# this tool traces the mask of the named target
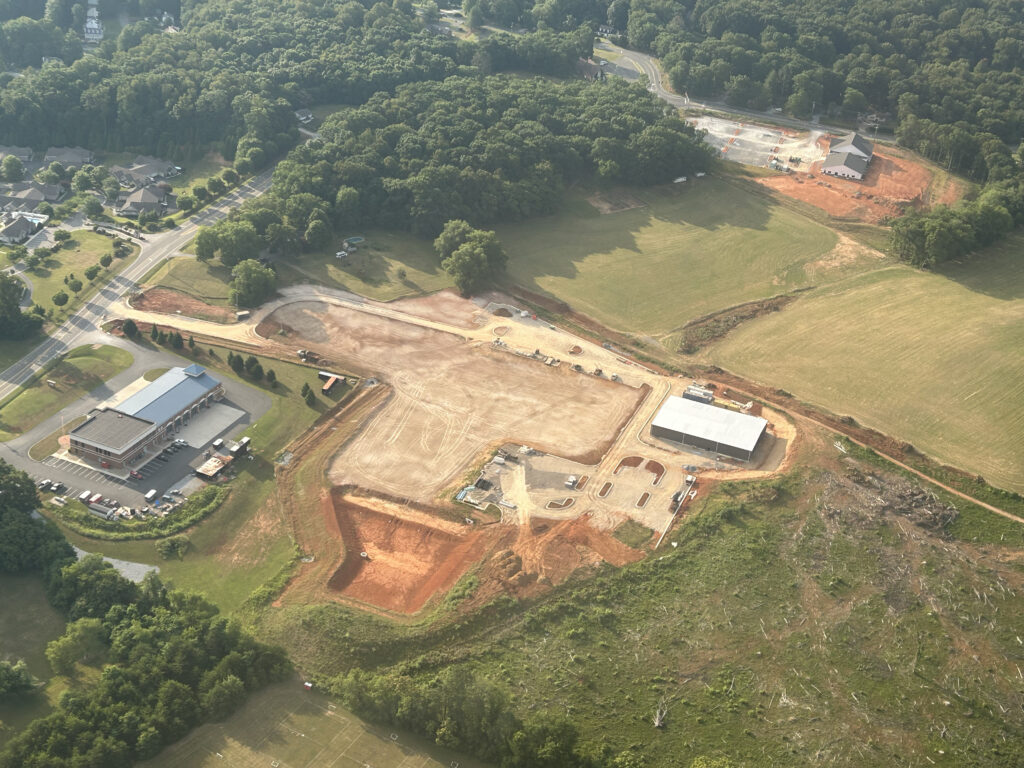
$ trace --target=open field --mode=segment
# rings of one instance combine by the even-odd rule
[[[318,693],[303,691],[297,678],[272,686],[251,697],[244,707],[223,723],[203,725],[153,759],[138,765],[148,768],[214,768],[255,768],[263,766],[278,766],[282,768],[451,768],[481,768],[481,764],[407,734],[367,724]]]
[[[60,448],[60,437],[64,436],[81,424],[87,419],[87,415],[83,414],[65,422],[62,428],[59,428],[49,435],[38,442],[30,448],[29,453],[30,457],[37,461],[42,461],[49,456],[57,452]]]
[[[178,176],[168,180],[173,190],[178,193],[190,190],[197,184],[204,185],[211,176],[218,176],[231,165],[218,156],[211,152],[201,159],[182,163],[183,172]]]
[[[1024,492],[1024,446],[1018,437],[1024,433],[1024,276],[1018,261],[1024,238],[1020,234],[969,262],[936,275],[897,265],[832,285],[804,296],[779,313],[767,315],[742,326],[704,354],[704,358],[747,377],[786,389],[795,395],[904,440],[937,459],[981,475],[993,485]]]
[[[107,346],[82,346],[68,352],[63,359],[0,408],[0,440],[10,440],[83,397],[106,381],[131,365],[133,356],[123,349]],[[55,381],[55,386],[49,387],[46,380]]]
[[[47,309],[53,308],[57,322],[73,313],[102,286],[132,261],[139,251],[137,244],[132,246],[131,254],[124,258],[114,258],[110,266],[102,270],[92,282],[87,281],[84,274],[85,269],[97,264],[102,254],[113,254],[113,239],[84,229],[73,231],[71,240],[61,249],[47,258],[40,266],[26,273],[33,283],[32,300]],[[84,285],[82,291],[77,295],[65,287],[64,278],[73,273]],[[54,307],[51,297],[61,290],[65,291],[71,299],[62,307]]]
[[[33,676],[44,682],[51,680],[52,672],[45,656],[46,644],[63,634],[65,623],[63,618],[51,607],[46,597],[41,577],[1,575],[0,583],[0,660],[24,660]],[[52,694],[63,685],[57,680],[53,685],[26,695],[0,699],[0,747],[18,730],[36,718],[44,715],[50,710]]]
[[[280,285],[287,285],[311,282],[356,293],[362,296],[382,301],[434,291],[451,286],[453,282],[441,268],[431,241],[404,233],[378,230],[362,232],[338,232],[333,245],[324,251],[278,258],[274,263],[278,270]],[[344,238],[357,235],[367,238],[345,261],[334,258]],[[404,279],[398,274],[403,268],[405,273]]]
[[[234,378],[271,395],[272,405],[259,421],[242,434],[252,437],[256,460],[239,464],[239,476],[233,481],[231,494],[215,513],[187,533],[192,544],[183,559],[162,560],[151,541],[108,542],[89,539],[64,531],[71,542],[85,549],[123,560],[159,565],[162,577],[177,587],[202,592],[225,612],[236,610],[253,592],[287,565],[294,556],[295,549],[282,515],[271,502],[275,487],[275,458],[285,445],[348,391],[346,386],[336,386],[329,401],[318,393],[318,405],[310,409],[299,395],[303,383],[318,383],[315,369],[273,359],[257,357],[265,370],[273,368],[278,380],[277,387],[235,375],[226,364],[226,349],[216,348],[216,357],[211,357],[208,344],[196,345],[204,351],[193,358],[217,376]],[[217,573],[217,578],[211,580],[210,573]]]
[[[218,306],[228,306],[229,284],[231,280],[230,269],[219,264],[219,262],[205,263],[194,258],[181,257],[168,260],[153,274],[146,280],[148,284],[176,291],[200,299],[206,303]]]
[[[832,231],[725,180],[709,177],[666,188],[629,191],[647,205],[603,216],[581,197],[569,198],[559,214],[497,229],[509,256],[509,279],[525,288],[553,295],[612,328],[650,335],[666,334],[696,317],[743,302],[768,297],[836,277],[837,269],[825,269],[838,238]],[[839,274],[858,266],[844,263]]]

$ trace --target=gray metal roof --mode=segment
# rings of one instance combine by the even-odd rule
[[[760,437],[767,425],[767,421],[763,418],[740,413],[671,395],[661,407],[652,422],[652,427],[659,427],[728,446],[745,451],[753,451]]]
[[[830,152],[822,166],[822,171],[842,169],[847,169],[855,172],[861,175],[865,175],[869,163],[868,159],[852,153],[844,153]]]
[[[873,155],[873,144],[858,133],[852,132],[841,137],[833,138],[830,142],[830,151],[842,152],[844,147],[853,147],[861,153],[869,158]]]
[[[193,364],[186,368],[178,367],[172,368],[143,389],[128,398],[116,407],[122,413],[151,421],[158,424],[165,423],[183,411],[197,400],[220,386],[220,382],[212,377],[200,366]]]
[[[155,425],[150,421],[119,413],[113,410],[104,410],[93,413],[88,420],[71,431],[72,436],[119,454],[156,429]]]

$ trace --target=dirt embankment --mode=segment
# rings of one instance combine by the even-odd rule
[[[683,328],[678,350],[685,354],[694,354],[702,348],[726,336],[729,332],[742,323],[770,313],[779,311],[797,298],[791,295],[783,295],[767,299],[745,303],[697,318],[686,324]]]
[[[132,297],[129,305],[137,310],[173,315],[179,314],[187,317],[214,322],[227,323],[235,320],[235,314],[232,309],[209,304],[194,297],[172,289],[159,287],[147,289],[143,292]]]

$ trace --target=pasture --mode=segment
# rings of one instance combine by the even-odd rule
[[[277,766],[284,768],[444,768],[450,766],[477,768],[481,764],[407,734],[367,724],[318,693],[303,691],[299,680],[294,678],[287,682],[272,686],[251,697],[244,707],[223,723],[203,725],[153,759],[140,764],[146,768],[160,768],[178,766],[232,768],[236,767]]]
[[[939,275],[896,265],[815,290],[779,312],[748,322],[702,355],[704,359],[747,377],[781,387],[801,398],[907,441],[933,458],[978,474],[997,487],[1024,492],[1024,443],[1024,354],[1024,273],[1019,262],[1024,236],[1017,235],[966,264],[952,266]]]
[[[498,227],[497,232],[509,256],[508,279],[528,289],[554,296],[612,328],[655,336],[668,333],[696,317],[751,300],[760,299],[827,280],[858,268],[864,256],[833,263],[828,258],[839,240],[832,231],[745,188],[741,182],[709,177],[674,186],[629,190],[629,196],[644,205],[603,215],[580,194],[569,195],[558,214],[520,224]]]
[[[50,416],[85,396],[94,389],[131,365],[133,356],[125,350],[108,346],[83,346],[72,350],[62,359],[35,379],[26,387],[0,407],[0,441],[6,441],[18,436]],[[47,380],[56,382],[52,388],[47,384]]]

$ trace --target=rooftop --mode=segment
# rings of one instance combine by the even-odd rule
[[[851,132],[843,136],[834,138],[830,142],[830,151],[837,149],[841,150],[844,147],[853,147],[861,153],[869,157],[873,154],[873,144],[858,133],[856,132]]]
[[[848,153],[830,152],[826,159],[822,164],[822,171],[831,169],[846,168],[862,175],[867,172],[868,164],[868,159],[852,153]]]
[[[82,424],[70,432],[75,438],[85,440],[107,449],[114,453],[120,453],[129,448],[149,432],[155,429],[155,425],[150,421],[123,414],[113,410],[96,411]]]
[[[729,446],[746,451],[753,451],[768,422],[763,418],[740,413],[671,395],[664,403],[652,422],[652,427],[656,426]]]
[[[220,386],[220,382],[212,377],[200,366],[193,364],[186,368],[178,367],[172,368],[141,390],[120,403],[117,409],[121,413],[158,423],[164,423],[180,413],[198,399]]]

